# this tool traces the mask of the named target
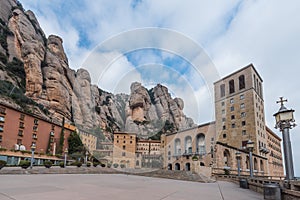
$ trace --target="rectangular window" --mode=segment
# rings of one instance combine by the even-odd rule
[[[0,122],[4,122],[5,120],[4,116],[0,116]]]
[[[241,115],[241,117],[246,117],[246,113],[244,112],[242,112]]]
[[[0,142],[2,142],[2,135],[0,135]]]
[[[37,134],[34,133],[32,136],[33,139],[37,139]]]
[[[235,119],[235,115],[231,115],[231,118],[232,120]]]
[[[20,145],[22,144],[22,139],[17,139],[17,144]]]
[[[240,100],[243,100],[245,97],[243,93],[241,96],[240,94]]]
[[[220,85],[220,91],[221,97],[224,97],[225,95],[225,84],[221,84],[223,85]]]
[[[242,134],[243,136],[246,135],[246,130],[242,130]]]
[[[232,129],[233,128],[237,127],[236,126],[235,123],[231,124]]]
[[[55,125],[52,125],[51,130],[55,131],[53,130],[55,130]]]
[[[234,103],[234,99],[232,97],[230,100],[231,105],[232,104]]]
[[[233,111],[234,111],[234,106],[230,107],[230,110]]]
[[[127,149],[126,148],[125,144],[124,146],[123,144],[123,150]]]
[[[20,122],[19,125],[20,128],[24,128],[24,123],[22,122]]]
[[[222,118],[222,122],[225,122],[226,120],[226,118]]]
[[[242,147],[246,148],[246,147],[248,140],[244,141],[242,141]]]
[[[222,128],[223,128],[224,131],[226,128],[225,124]]]
[[[3,125],[0,125],[0,132],[3,132]]]
[[[34,119],[34,124],[37,125],[38,125],[38,119]]]
[[[246,124],[246,122],[244,121],[242,121],[242,126],[245,126]]]
[[[122,152],[122,156],[126,156],[126,152]]]
[[[245,104],[243,102],[240,106],[241,109],[244,109],[245,108]]]
[[[0,112],[1,114],[5,114],[5,112],[6,108],[2,107],[0,107]]]
[[[222,106],[225,106],[225,102],[223,100],[221,103]]]
[[[37,131],[38,127],[39,126],[33,126],[33,131]]]
[[[20,114],[20,120],[23,121],[24,121],[25,115],[24,114]]]
[[[223,114],[225,114],[225,110],[223,108],[222,113]]]
[[[23,136],[23,130],[19,130],[18,132],[18,136]]]

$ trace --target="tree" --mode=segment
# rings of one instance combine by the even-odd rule
[[[68,150],[69,154],[80,153],[82,153],[82,156],[85,151],[85,148],[79,136],[76,132],[72,132],[69,137],[68,140],[69,147]]]

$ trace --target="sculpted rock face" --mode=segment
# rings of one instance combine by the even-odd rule
[[[49,110],[50,114],[46,117],[61,121],[64,117],[68,123],[74,122],[76,125],[80,125],[87,129],[93,129],[100,127],[104,132],[108,134],[113,131],[124,131],[133,132],[145,136],[158,132],[164,128],[164,123],[173,124],[175,129],[187,128],[194,125],[193,121],[185,116],[183,112],[184,104],[181,98],[177,98],[173,99],[165,86],[159,85],[149,90],[137,82],[132,83],[130,95],[124,94],[113,94],[106,92],[91,84],[91,78],[89,72],[84,69],[79,69],[75,71],[69,68],[68,60],[62,45],[63,41],[60,37],[53,35],[46,38],[34,14],[30,11],[25,12],[21,9],[17,8],[11,9],[17,3],[13,0],[0,1],[0,17],[7,25],[12,34],[7,36],[7,49],[1,47],[0,51],[9,56],[10,61],[15,57],[23,61],[26,78],[26,95],[41,104]],[[0,78],[8,81],[13,82],[13,78],[9,77],[9,73],[2,71],[0,74]]]
[[[15,57],[23,61],[26,75],[26,94],[30,97],[37,98],[41,95],[43,80],[42,72],[41,67],[41,63],[44,59],[45,52],[44,39],[44,34],[39,25],[33,13],[29,11],[26,13],[17,8],[12,11],[12,17],[9,19],[8,24],[9,29],[12,31],[13,35],[11,35],[7,38],[8,42],[9,60],[11,60]]]

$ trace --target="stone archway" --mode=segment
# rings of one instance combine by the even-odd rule
[[[179,163],[175,163],[175,170],[180,170],[180,164]]]
[[[190,171],[191,169],[190,163],[186,163],[185,165],[185,169],[186,171]]]
[[[169,163],[168,166],[167,170],[168,168],[168,170],[172,170],[172,164]]]

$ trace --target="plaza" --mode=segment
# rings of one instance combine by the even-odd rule
[[[213,183],[204,183],[184,181],[128,175],[118,174],[42,174],[36,175],[1,175],[0,184],[0,200],[53,200],[69,200],[102,199],[125,200],[129,199],[158,200],[180,200],[200,199],[219,200],[248,200],[263,199],[262,195],[247,189],[242,189],[237,185],[233,183],[220,181]]]

